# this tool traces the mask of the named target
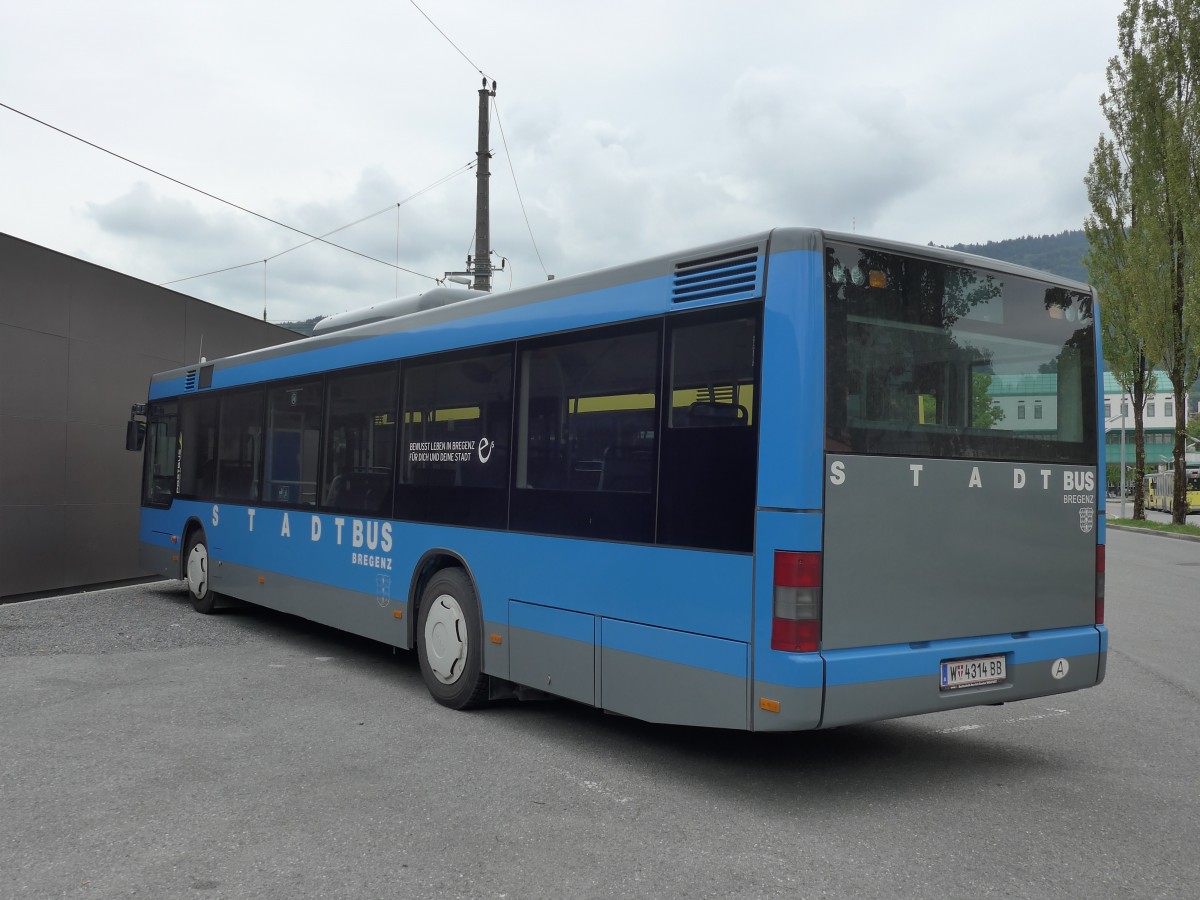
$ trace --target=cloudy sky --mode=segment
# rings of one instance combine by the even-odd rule
[[[0,231],[157,284],[236,267],[170,287],[245,313],[278,321],[332,313],[429,288],[473,248],[477,111],[480,69],[499,83],[492,135],[492,247],[510,263],[495,285],[502,290],[780,225],[813,225],[921,243],[979,242],[1079,228],[1088,210],[1082,180],[1103,122],[1098,106],[1122,0],[774,0],[610,0],[588,3],[559,0],[416,0],[447,41],[409,0],[211,0],[201,3],[166,0],[15,0],[0,6],[0,102],[229,202],[314,235],[338,230],[329,239],[382,262],[307,240],[0,107]]]

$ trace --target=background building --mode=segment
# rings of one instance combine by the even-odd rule
[[[5,235],[0,233],[0,598],[138,578],[137,533],[141,455],[124,450],[125,428],[132,402],[145,402],[151,373],[197,361],[202,351],[210,359],[297,339],[293,332]]]
[[[1148,470],[1168,466],[1172,461],[1175,423],[1174,399],[1168,375],[1162,371],[1155,371],[1155,392],[1147,395],[1143,413],[1146,465]],[[1132,396],[1123,395],[1123,389],[1111,373],[1104,372],[1104,402],[1103,415],[1105,422],[1107,464],[1118,465],[1121,461],[1121,437],[1122,425],[1121,414],[1125,415],[1124,427],[1125,459],[1131,467],[1135,462],[1133,403]]]

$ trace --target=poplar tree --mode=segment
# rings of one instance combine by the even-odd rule
[[[1145,343],[1137,324],[1137,299],[1141,291],[1133,278],[1134,270],[1130,263],[1136,227],[1129,187],[1128,157],[1120,151],[1123,144],[1119,135],[1114,142],[1101,135],[1085,180],[1092,213],[1083,224],[1090,248],[1084,259],[1090,280],[1097,290],[1100,300],[1097,319],[1102,331],[1105,358],[1122,390],[1120,402],[1123,408],[1127,394],[1133,401],[1135,465],[1134,470],[1134,519],[1144,519],[1144,471],[1145,467],[1144,398],[1153,387],[1146,363]],[[1127,467],[1124,457],[1120,466]]]
[[[1144,270],[1139,259],[1145,255],[1148,239],[1132,190],[1131,157],[1133,141],[1131,115],[1126,103],[1129,95],[1129,59],[1112,58],[1107,69],[1108,90],[1100,101],[1112,134],[1112,140],[1101,134],[1085,179],[1092,214],[1085,220],[1084,230],[1090,246],[1084,261],[1100,299],[1098,321],[1102,329],[1105,358],[1122,390],[1121,409],[1128,395],[1133,404],[1135,464],[1133,474],[1135,519],[1145,519],[1144,502],[1145,447],[1144,414],[1145,397],[1155,389],[1152,367],[1147,364],[1147,348],[1140,321],[1141,303],[1151,286],[1138,277]]]

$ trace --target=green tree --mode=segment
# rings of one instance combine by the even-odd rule
[[[1144,0],[1140,5],[1140,54],[1133,57],[1135,79],[1140,79],[1147,164],[1136,169],[1147,197],[1159,200],[1150,222],[1157,233],[1160,252],[1155,271],[1166,284],[1169,299],[1148,322],[1147,340],[1171,380],[1175,403],[1174,470],[1184,472],[1187,416],[1185,397],[1188,388],[1200,372],[1200,301],[1196,254],[1200,249],[1200,183],[1197,179],[1200,157],[1196,126],[1200,113],[1200,9],[1194,0]],[[1173,504],[1175,522],[1183,523],[1186,512],[1186,480],[1176,477]]]
[[[1176,424],[1173,454],[1176,469],[1182,472],[1184,463],[1187,389],[1200,373],[1200,281],[1196,253],[1200,246],[1200,4],[1192,0],[1128,0],[1118,20],[1118,55],[1109,61],[1107,92],[1100,98],[1113,138],[1100,138],[1087,179],[1092,207],[1089,266],[1096,265],[1092,278],[1114,292],[1113,310],[1102,312],[1116,329],[1129,328],[1141,336],[1142,356],[1159,363],[1169,376],[1175,400]],[[1182,523],[1185,508],[1183,479],[1177,479],[1174,518]],[[1124,369],[1132,384],[1136,376],[1126,358],[1113,367]],[[1115,344],[1139,344],[1110,335]],[[1110,350],[1110,360],[1124,352],[1119,346]],[[1142,405],[1135,392],[1135,410]]]
[[[1186,427],[1186,436],[1193,442],[1200,446],[1200,415],[1196,415],[1189,420]]]

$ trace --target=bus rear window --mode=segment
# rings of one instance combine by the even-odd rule
[[[946,264],[849,244],[831,243],[826,246],[827,368],[826,448],[831,452],[855,452],[884,455],[1056,462],[1093,465],[1097,457],[1093,405],[1085,401],[1095,395],[1095,360],[1091,294],[1023,277]]]

